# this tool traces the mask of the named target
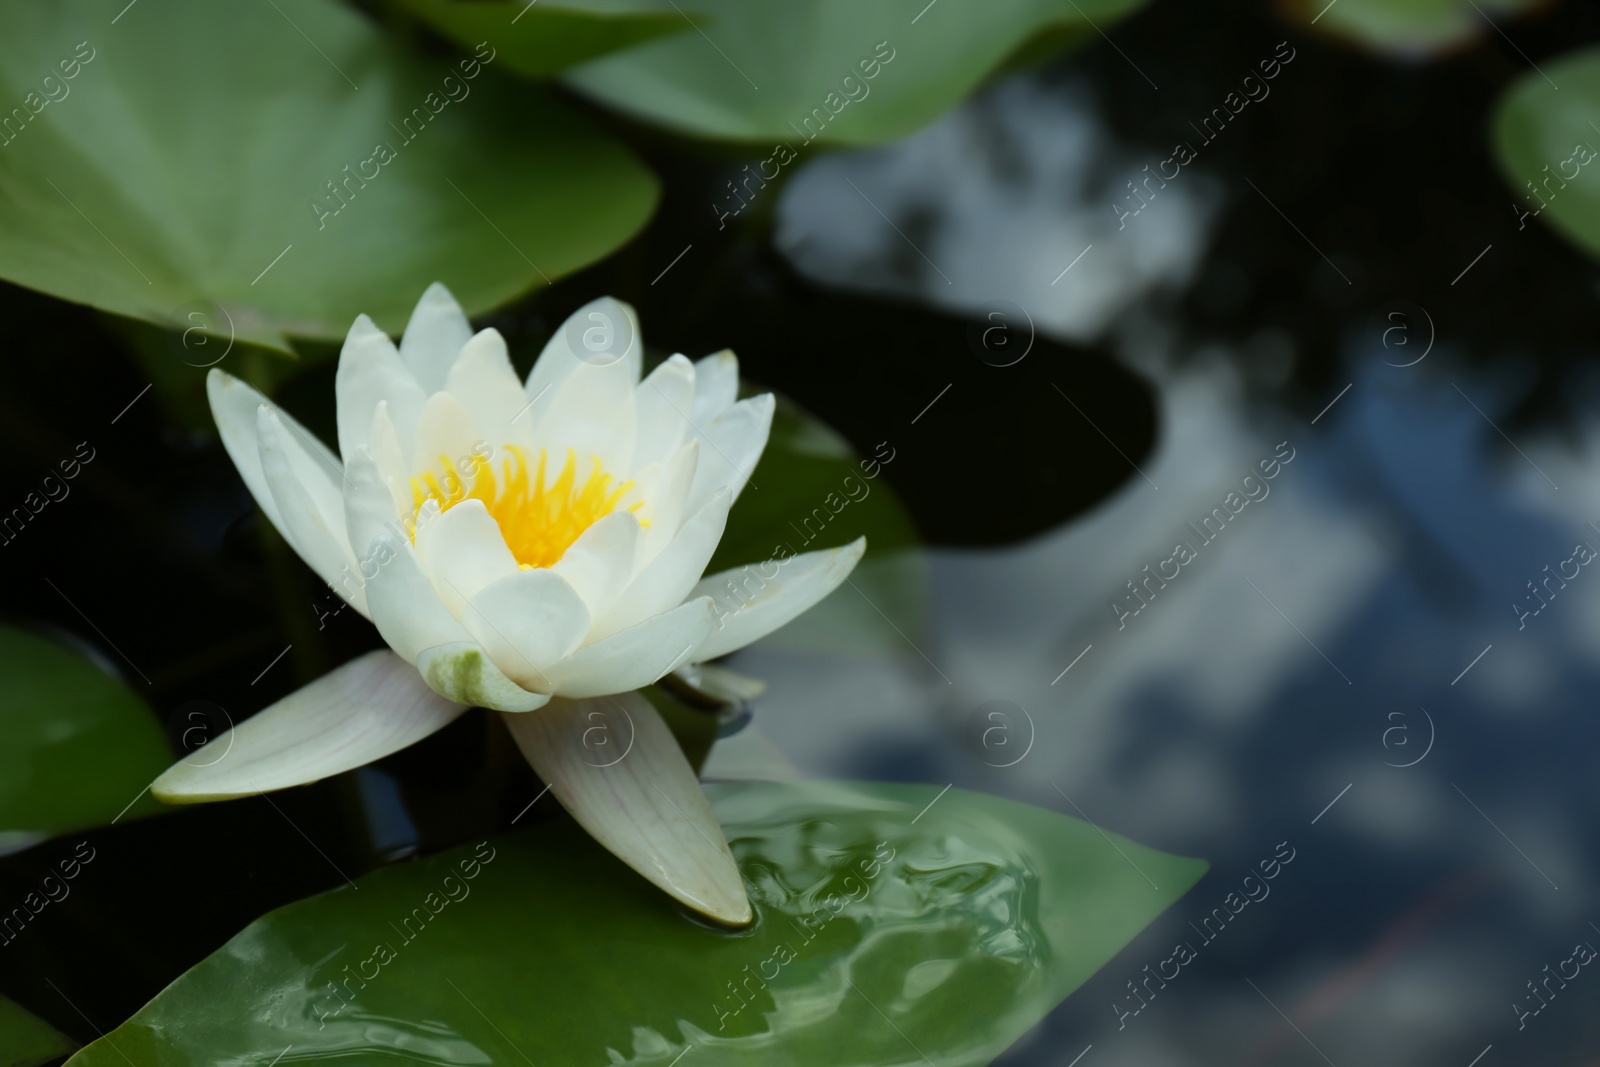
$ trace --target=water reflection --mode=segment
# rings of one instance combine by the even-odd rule
[[[1410,367],[1357,323],[1317,423],[1269,398],[1250,352],[1140,352],[1162,400],[1158,447],[1110,502],[1061,529],[1014,549],[931,552],[932,615],[922,640],[898,639],[899,654],[822,655],[804,620],[739,657],[737,666],[770,681],[755,722],[804,774],[949,781],[1086,817],[1158,848],[1212,859],[1212,875],[1003,1061],[1062,1065],[1092,1044],[1086,1064],[1466,1063],[1492,1043],[1498,1062],[1549,1062],[1591,1027],[1579,976],[1567,992],[1529,985],[1582,940],[1597,942],[1593,755],[1600,730],[1587,706],[1600,654],[1600,578],[1572,574],[1575,542],[1600,546],[1600,422],[1583,422],[1576,445],[1507,426],[1528,376],[1512,365],[1466,368],[1446,321],[1437,347]],[[795,261],[815,277],[965,308],[1002,296],[1028,307],[1043,331],[1082,340],[1107,330],[1176,348],[1159,292],[1188,278],[1204,248],[1211,205],[1199,182],[1165,202],[1168,217],[1110,241],[1101,196],[1118,157],[1083,94],[1051,95],[1027,79],[1010,82],[901,145],[810,164],[785,195],[779,235]],[[1194,973],[1127,1018],[1130,983],[1195,930],[1255,863],[1283,841],[1301,858],[1191,965]],[[999,700],[1024,710],[1037,735],[1027,757],[1004,769],[971,744],[971,715]],[[1293,453],[1261,496],[1234,510],[1242,477],[1287,446]],[[1070,256],[1092,242],[1095,269],[1049,284]],[[905,234],[897,237],[842,180],[848,176]],[[1193,559],[1173,562],[1174,542],[1190,544]],[[1109,448],[1084,463],[1123,463]],[[914,241],[939,269],[905,254]],[[1220,534],[1203,526],[1222,507]]]

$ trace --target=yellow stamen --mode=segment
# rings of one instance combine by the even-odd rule
[[[475,453],[469,457],[470,471],[458,474],[447,455],[439,456],[440,467],[446,472],[442,481],[432,470],[411,478],[414,517],[430,499],[437,502],[442,512],[471,498],[481,501],[498,525],[511,552],[523,569],[548,567],[556,563],[586,529],[601,518],[613,512],[634,482],[618,482],[604,470],[598,457],[592,457],[588,473],[579,481],[577,455],[569,448],[563,467],[552,484],[546,484],[547,455],[541,448],[534,475],[530,482],[528,452],[517,446],[508,446],[498,480],[488,459]],[[628,507],[636,511],[643,503],[638,501]]]

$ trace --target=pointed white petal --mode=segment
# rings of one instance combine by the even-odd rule
[[[365,617],[368,613],[358,568],[347,542],[342,497],[333,477],[342,477],[342,471],[332,475],[307,453],[296,434],[287,428],[276,410],[265,406],[259,408],[257,432],[262,469],[281,518],[281,532],[300,557],[331,587]]]
[[[409,449],[401,445],[399,436],[389,412],[387,401],[380,401],[375,409],[367,444],[376,467],[379,478],[388,489],[393,499],[397,515],[410,515],[415,507],[410,487]]]
[[[516,444],[531,448],[533,420],[524,411],[528,403],[510,361],[505,340],[497,330],[491,328],[479,332],[462,348],[445,381],[445,390],[457,399],[471,416],[485,442],[495,449],[507,444]]]
[[[493,446],[487,445],[471,415],[459,400],[447,391],[432,394],[425,403],[419,417],[410,461],[413,474],[429,472],[446,488],[459,485],[470,487],[477,455],[489,455]]]
[[[433,647],[471,642],[470,635],[456,618],[444,607],[420,566],[413,548],[407,541],[381,536],[372,543],[368,557],[374,563],[375,574],[367,580],[366,591],[371,617],[380,634],[393,650],[408,662],[417,663],[422,652]]]
[[[569,583],[583,599],[592,618],[604,612],[633,578],[641,530],[638,520],[630,511],[616,511],[598,520],[582,533],[550,569]]]
[[[636,388],[638,431],[631,468],[637,470],[652,462],[659,462],[672,455],[693,432],[691,421],[696,382],[694,366],[681,354],[672,356],[653,370]]]
[[[696,662],[712,659],[742,647],[774,631],[814,605],[844,581],[865,552],[865,537],[842,547],[801,554],[782,561],[775,577],[765,578],[760,571],[771,563],[744,567],[708,576],[695,586],[690,596],[711,596],[718,601],[719,624],[693,657]]]
[[[460,306],[448,289],[436,281],[428,287],[416,306],[405,330],[399,350],[399,356],[428,396],[443,388],[448,371],[462,348],[471,336],[471,328]]]
[[[425,685],[414,669],[391,652],[382,649],[357,658],[281,700],[181,760],[156,779],[150,789],[158,799],[171,803],[189,803],[233,798],[305,784],[367,764],[417,742],[453,721],[467,706],[443,699]]]
[[[453,616],[461,617],[471,599],[490,584],[518,572],[518,564],[505,542],[498,525],[480,500],[468,499],[445,510],[438,517],[419,526],[416,536],[418,555],[439,599]]]
[[[711,632],[716,613],[713,599],[704,596],[584,647],[545,671],[557,692],[565,697],[582,698],[625,692],[647,686],[689,661]]]
[[[591,629],[591,640],[609,636],[681,604],[702,575],[722,536],[732,502],[732,494],[723,488],[685,524],[676,537],[640,573],[618,598],[612,607]]]
[[[737,395],[739,376],[738,360],[731,350],[725,350],[695,361],[695,394],[691,416],[696,424],[703,427],[733,404]]]
[[[408,538],[405,527],[411,516],[397,514],[389,487],[384,484],[369,447],[363,444],[347,462],[344,475],[345,490],[343,503],[348,544],[359,564],[367,559],[375,539],[385,536]]]
[[[640,567],[647,565],[675,538],[688,514],[688,500],[700,459],[701,444],[695,437],[682,445],[664,465],[648,496],[644,497],[645,506],[640,517],[649,519],[644,529],[639,562]]]
[[[552,692],[546,669],[577,650],[588,630],[590,618],[583,600],[565,580],[548,569],[527,569],[500,579],[474,595],[460,620],[505,674],[523,688],[539,692]]]
[[[548,694],[531,692],[521,688],[496,667],[483,648],[473,641],[451,643],[426,649],[417,655],[416,668],[431,690],[451,700],[506,712],[528,712],[542,707],[551,699]]]
[[[368,443],[374,411],[380,401],[386,401],[400,440],[409,455],[409,447],[425,397],[423,390],[403,363],[392,342],[366,315],[360,315],[349,332],[340,355],[335,380],[339,447],[342,456],[351,456],[359,445]]]
[[[583,306],[571,315],[548,341],[525,383],[525,402],[534,404],[527,417],[535,425],[551,407],[557,387],[579,366],[619,363],[629,370],[629,385],[638,381],[642,366],[643,342],[636,313],[631,306],[604,296]]]
[[[257,432],[258,409],[271,403],[250,385],[214,367],[209,371],[206,381],[209,404],[224,447],[253,497],[274,526],[282,535],[284,526],[262,470]]]
[[[635,382],[628,367],[620,362],[602,366],[580,363],[554,391],[555,400],[533,431],[536,446],[547,450],[552,470],[559,471],[569,450],[575,451],[582,474],[590,457],[598,457],[607,471],[622,478],[630,472],[637,426]]]
[[[723,923],[742,926],[753,918],[742,878],[693,770],[658,712],[638,693],[591,700],[555,699],[535,715],[506,716],[504,720],[531,765],[573,817],[602,845],[651,882],[690,907]]]
[[[704,443],[688,503],[690,509],[699,508],[719,487],[730,487],[736,498],[746,485],[767,443],[775,404],[771,393],[737,402],[708,424],[701,424]]]

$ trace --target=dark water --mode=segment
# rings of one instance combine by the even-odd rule
[[[1600,655],[1600,582],[1575,546],[1600,545],[1600,428],[1595,419],[1595,266],[1542,226],[1520,230],[1488,150],[1486,114],[1500,91],[1533,62],[1600,37],[1594,5],[1566,3],[1433,64],[1381,61],[1305,34],[1258,4],[1158,2],[1074,58],[999,81],[967,106],[901,144],[810,161],[755,223],[718,233],[706,204],[736,161],[629,132],[668,181],[662,215],[628,250],[496,320],[525,360],[559,317],[600,291],[635,302],[653,342],[697,353],[732,344],[750,376],[798,398],[866,451],[886,439],[898,450],[886,473],[926,538],[930,609],[923,629],[842,643],[834,620],[865,610],[839,598],[738,661],[771,683],[754,722],[806,775],[951,783],[1030,801],[1214,865],[1201,884],[1004,1059],[1014,1065],[1384,1064],[1581,1064],[1600,1060],[1600,978],[1575,963],[1574,945],[1599,942],[1594,699]],[[347,616],[305,641],[285,630],[276,597],[315,598],[309,573],[274,574],[260,552],[247,497],[221,450],[152,402],[109,422],[149,378],[120,356],[117,330],[82,311],[8,288],[1,295],[13,379],[0,398],[5,492],[20,498],[42,468],[86,437],[102,450],[71,506],[6,550],[6,609],[68,630],[116,658],[38,576],[52,575],[150,678],[149,696],[164,719],[197,698],[247,712],[377,641],[370,628]],[[81,1040],[114,1023],[265,908],[337,884],[279,811],[244,802],[93,835],[121,872],[16,947],[0,989]],[[1286,39],[1294,53],[1263,99],[1207,142],[1190,127]],[[1175,141],[1190,141],[1196,156],[1134,216],[1127,186],[1171,156]],[[428,767],[477,767],[481,741],[463,728],[429,742]],[[290,383],[283,401],[316,424],[312,398],[331,396],[326,365]],[[23,892],[49,858],[36,849],[0,863],[0,887]],[[352,835],[329,831],[330,860],[353,872],[379,860]],[[278,801],[297,823],[315,825],[332,783]],[[1252,871],[1292,852],[1267,897],[1241,905]],[[1146,983],[1182,942],[1194,953],[1174,978]],[[432,817],[503,820],[490,801]],[[399,825],[368,836],[401,842],[439,827]],[[649,281],[688,242],[693,256],[657,287]],[[291,639],[292,655],[255,688],[247,683]],[[71,1010],[35,978],[47,972],[73,1000]]]

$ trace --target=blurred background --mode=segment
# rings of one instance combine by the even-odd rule
[[[1046,807],[1213,866],[1201,883],[998,1062],[1010,1065],[1402,1064],[1600,1063],[1600,977],[1536,987],[1583,943],[1600,944],[1595,688],[1600,678],[1600,581],[1583,567],[1600,541],[1600,440],[1593,338],[1600,278],[1590,254],[1600,186],[1571,146],[1595,98],[1574,59],[1600,32],[1592,3],[1153,2],[1010,58],[936,118],[874,143],[805,146],[749,198],[732,191],[775,150],[671,133],[570,80],[554,95],[636,152],[662,183],[654,217],[610,256],[473,319],[504,332],[523,371],[567,312],[606,292],[638,307],[652,356],[735,348],[750,388],[771,387],[816,420],[786,434],[788,457],[879,456],[882,475],[825,540],[884,532],[855,587],[730,662],[769,683],[748,728],[714,749],[706,773],[736,775],[743,756],[768,744],[805,776],[954,784]],[[63,458],[93,452],[70,488],[2,546],[7,623],[73,643],[139,693],[179,753],[195,723],[216,731],[379,640],[270,535],[209,426],[196,339],[7,284],[1,287],[0,504],[20,503]],[[99,848],[140,861],[82,893],[6,959],[0,989],[81,1042],[97,1036],[85,1019],[120,1020],[264,909],[340,883],[266,803],[249,801],[87,833]],[[244,345],[230,355],[268,367],[275,398],[331,440],[332,346],[310,343],[293,362]],[[359,777],[374,813],[396,792],[449,785],[451,759],[472,767],[472,739],[453,729]],[[414,809],[367,825],[334,859],[355,869],[421,847],[440,831]],[[88,945],[105,963],[69,989],[82,1017],[24,976]],[[1265,859],[1294,859],[1220,934],[1201,926]],[[963,0],[938,0],[906,27],[882,79],[918,62],[915,33]],[[18,896],[40,876],[25,840],[10,840],[0,887]],[[1154,998],[1132,991],[1179,941],[1197,954]],[[454,56],[443,34],[408,23],[419,55]],[[284,809],[316,825],[315,799],[285,794]],[[1527,161],[1521,139],[1569,146]],[[1523,132],[1560,119],[1545,141]]]

